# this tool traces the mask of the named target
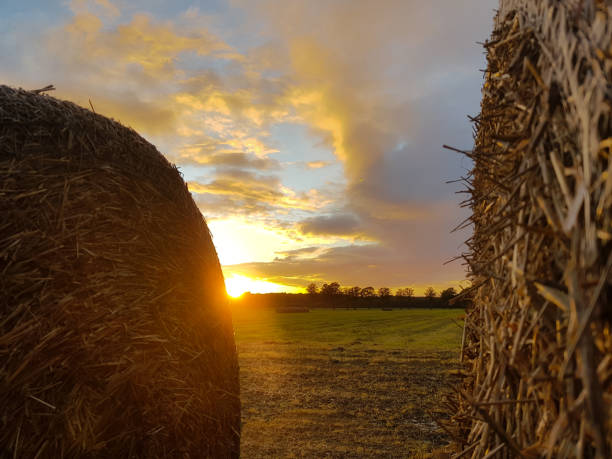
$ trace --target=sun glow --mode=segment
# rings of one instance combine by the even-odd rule
[[[239,218],[228,218],[230,219],[208,221],[208,225],[213,237],[213,241],[216,248],[221,265],[233,265],[243,263],[272,261],[275,256],[275,251],[282,250],[289,250],[295,248],[295,242],[289,238],[271,229],[267,228],[262,224],[248,222]]]
[[[266,281],[249,278],[245,276],[234,274],[225,279],[226,289],[228,295],[235,298],[239,297],[246,292],[257,293],[267,293],[288,291],[289,290],[294,290],[290,287]]]

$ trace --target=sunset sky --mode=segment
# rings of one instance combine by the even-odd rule
[[[466,116],[478,113],[485,55],[477,43],[488,37],[497,0],[299,0],[211,0],[207,1],[117,0],[1,0],[0,5],[0,83],[32,90],[53,83],[58,89],[51,95],[88,106],[137,130],[180,168],[211,230],[230,290],[296,291],[311,282],[338,282],[344,286],[414,287],[418,295],[428,284],[438,288],[458,285],[466,276],[461,263],[442,264],[462,251],[468,232],[449,233],[468,213],[459,207],[458,185],[444,183],[466,174],[470,162],[441,147],[445,144],[468,149],[472,146],[472,130]]]

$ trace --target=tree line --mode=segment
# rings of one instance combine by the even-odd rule
[[[337,282],[325,283],[319,288],[315,282],[308,285],[306,289],[309,295],[338,296],[343,296],[357,298],[387,298],[393,296],[403,298],[414,298],[414,289],[409,287],[396,289],[394,295],[389,287],[381,287],[376,290],[374,287],[370,286],[362,288],[357,286],[351,287],[343,287]],[[448,301],[457,295],[456,290],[452,287],[440,291],[439,296],[440,300]],[[426,287],[424,297],[432,299],[438,297],[438,294],[433,287]]]

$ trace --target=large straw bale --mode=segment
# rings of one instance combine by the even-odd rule
[[[236,353],[222,274],[208,228],[178,171],[154,147],[128,128],[76,105],[39,94],[0,86],[0,404],[0,457],[149,457],[239,457],[240,409]]]
[[[476,119],[476,144],[473,152],[466,152],[474,161],[474,169],[466,179],[471,197],[466,203],[472,210],[471,222],[475,229],[466,257],[472,275],[474,304],[467,314],[462,358],[467,368],[460,411],[455,418],[456,433],[462,440],[462,457],[490,457],[609,458],[612,453],[612,275],[612,161],[612,7],[605,1],[501,0],[492,39],[485,44],[488,60],[480,115]]]

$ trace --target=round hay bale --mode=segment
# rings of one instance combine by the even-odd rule
[[[237,358],[223,277],[208,228],[178,171],[150,144],[129,128],[73,104],[31,92],[0,86],[0,358],[1,386],[0,457],[239,457],[240,408]]]
[[[488,59],[480,115],[474,118],[476,128],[475,149],[466,153],[475,163],[467,179],[474,234],[469,241],[466,257],[473,283],[473,304],[466,315],[462,355],[467,372],[454,420],[462,457],[529,458],[612,458],[612,53],[612,3],[603,1],[501,0],[491,40],[485,44]]]

